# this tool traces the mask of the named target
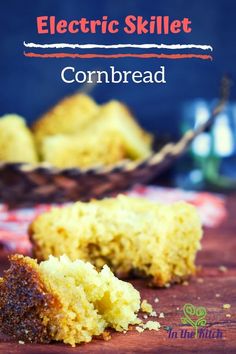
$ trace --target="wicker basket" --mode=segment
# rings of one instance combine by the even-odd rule
[[[48,203],[58,203],[70,201],[81,200],[85,201],[94,198],[99,198],[123,191],[138,183],[147,183],[162,172],[168,166],[174,162],[177,158],[183,154],[195,137],[209,127],[212,123],[217,114],[221,112],[225,105],[226,99],[224,94],[207,122],[198,127],[195,131],[189,131],[176,143],[170,143],[164,146],[159,152],[155,153],[147,159],[140,162],[128,161],[124,161],[112,167],[98,167],[86,169],[73,168],[65,169],[58,169],[44,164],[36,167],[28,164],[10,163],[4,163],[0,164],[0,201],[7,203],[11,206],[18,206],[27,204]]]

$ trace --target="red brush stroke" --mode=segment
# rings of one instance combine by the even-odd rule
[[[89,54],[67,53],[51,53],[47,54],[47,53],[43,54],[30,52],[24,52],[24,56],[28,57],[43,58],[79,58],[83,59],[100,58],[122,58],[126,57],[147,58],[172,59],[190,59],[195,58],[205,60],[210,60],[212,61],[213,59],[211,55],[199,54],[169,54],[159,53],[161,54],[152,53],[130,54],[132,53],[114,54],[97,54],[93,53]]]

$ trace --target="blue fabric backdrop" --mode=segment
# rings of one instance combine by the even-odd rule
[[[31,122],[58,100],[66,94],[72,93],[79,88],[78,84],[67,85],[61,81],[60,74],[62,68],[70,64],[82,70],[108,69],[110,65],[115,65],[118,70],[154,70],[161,65],[166,65],[166,85],[115,84],[111,85],[101,84],[97,85],[93,92],[93,96],[100,102],[104,102],[112,98],[120,99],[128,104],[145,127],[163,133],[169,133],[176,137],[181,116],[180,109],[184,101],[198,97],[210,99],[218,95],[219,81],[223,73],[228,72],[234,77],[236,76],[235,20],[236,4],[235,0],[164,0],[160,1],[142,0],[122,0],[118,1],[104,0],[47,0],[43,1],[7,0],[0,3],[1,45],[0,74],[1,80],[0,105],[0,114],[11,112],[16,112],[24,116]],[[145,42],[154,43],[202,43],[211,44],[214,48],[214,61],[188,60],[175,61],[152,59],[115,59],[111,60],[97,59],[84,60],[72,59],[50,59],[49,60],[25,58],[23,54],[23,40],[27,42],[43,42],[62,41],[86,43],[141,43]],[[153,35],[138,36],[134,35],[127,35],[121,31],[115,35],[67,35],[51,37],[39,36],[36,31],[36,17],[42,15],[55,15],[59,18],[73,19],[83,17],[98,18],[104,15],[121,20],[128,14],[147,16],[156,15],[168,15],[172,18],[190,17],[192,21],[192,33],[165,37]],[[235,88],[231,91],[234,98],[236,93]]]

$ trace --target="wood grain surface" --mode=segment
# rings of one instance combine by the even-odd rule
[[[139,334],[135,329],[125,333],[112,333],[112,340],[106,341],[96,339],[88,344],[79,345],[75,348],[59,343],[53,343],[49,345],[29,344],[18,344],[0,333],[0,354],[31,353],[43,354],[64,353],[85,353],[89,354],[106,353],[112,354],[125,353],[223,353],[236,353],[236,195],[227,197],[228,219],[216,229],[205,229],[202,248],[197,257],[197,262],[200,267],[197,275],[190,280],[188,284],[182,285],[175,285],[170,288],[162,289],[149,289],[143,280],[130,280],[139,289],[143,298],[147,299],[158,313],[163,312],[165,317],[160,319],[154,318],[149,319],[160,321],[162,327],[159,332],[153,331],[145,331]],[[223,338],[212,339],[206,338],[169,338],[166,326],[170,327],[179,334],[182,329],[192,330],[191,326],[181,325],[184,303],[191,303],[196,306],[204,306],[207,311],[207,330],[215,330],[220,329],[223,334]],[[0,273],[8,267],[7,256],[4,252],[0,252]],[[231,304],[231,309],[224,309],[222,304]],[[159,297],[159,303],[154,302],[155,297]],[[226,266],[226,270],[220,266]]]

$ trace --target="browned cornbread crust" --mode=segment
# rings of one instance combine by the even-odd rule
[[[0,330],[13,338],[26,342],[39,342],[61,341],[72,346],[84,342],[90,342],[93,338],[103,334],[106,328],[109,327],[121,332],[128,329],[130,325],[140,323],[137,314],[140,308],[140,294],[131,284],[123,282],[116,278],[108,267],[104,266],[101,272],[97,272],[92,264],[77,260],[73,262],[65,255],[58,258],[50,256],[48,260],[39,264],[34,259],[17,255],[10,258],[11,264],[10,268],[0,280]]]
[[[0,330],[4,333],[18,340],[21,340],[27,342],[50,342],[51,338],[45,319],[48,311],[54,308],[55,310],[61,306],[56,296],[48,292],[40,277],[39,273],[35,270],[36,261],[19,255],[9,257],[11,265],[9,269],[4,274],[4,278],[0,278]]]

